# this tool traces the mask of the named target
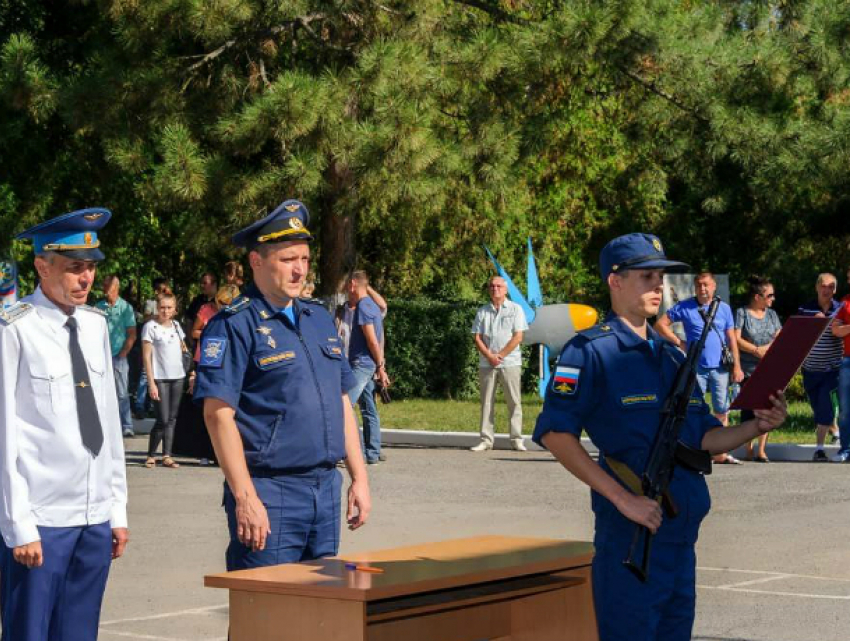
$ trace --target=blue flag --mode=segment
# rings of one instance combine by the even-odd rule
[[[530,305],[535,308],[542,306],[543,302],[542,294],[535,259],[533,253],[531,238],[529,237],[527,242],[528,246],[527,286],[527,298]]]

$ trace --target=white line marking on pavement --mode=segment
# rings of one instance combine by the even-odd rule
[[[757,579],[718,586],[716,586],[716,589],[723,589],[740,588],[746,586],[770,582],[789,578],[790,575],[783,574],[779,575],[774,575]]]
[[[702,589],[755,594],[769,596],[780,596],[815,599],[850,601],[850,595],[827,595],[772,591],[752,590],[748,589],[730,588],[697,585],[697,588]]]
[[[227,609],[229,607],[226,603],[221,605],[209,606],[151,615],[106,621],[101,621],[100,626],[106,626],[124,623],[148,621],[186,615],[203,614],[214,611]]]
[[[772,575],[783,577],[794,578],[809,579],[825,581],[841,582],[850,583],[850,579],[798,574],[769,571],[750,570],[727,568],[701,567],[697,567],[697,570],[702,571],[725,572],[732,572],[749,574]]]

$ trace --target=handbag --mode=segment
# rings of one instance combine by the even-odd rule
[[[189,350],[183,337],[181,337],[177,329],[176,320],[173,324],[175,333],[177,336],[181,346],[181,359],[185,375],[188,375],[194,362],[193,355]]]

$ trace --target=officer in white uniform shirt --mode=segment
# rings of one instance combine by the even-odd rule
[[[0,600],[3,641],[89,641],[96,639],[101,605],[111,560],[121,556],[128,541],[125,463],[106,321],[102,313],[85,305],[101,254],[96,233],[112,216],[106,209],[87,209],[65,214],[21,233],[18,237],[32,239],[40,284],[34,293],[0,315],[0,569]]]

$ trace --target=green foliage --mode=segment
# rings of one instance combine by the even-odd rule
[[[458,399],[471,398],[478,394],[478,357],[470,332],[477,306],[468,302],[447,303],[423,300],[399,301],[390,301],[386,320],[385,337],[388,370],[393,380],[393,395],[401,398],[424,397]]]
[[[436,302],[429,300],[391,300],[388,304],[388,312],[385,323],[385,332],[387,367],[393,382],[392,394],[394,398],[435,398],[460,400],[477,398],[479,393],[478,371],[479,360],[471,332],[474,317],[479,305],[470,301]],[[536,350],[523,345],[523,390],[527,393],[537,392],[537,369]]]
[[[785,392],[787,398],[789,402],[806,402],[808,401],[803,384],[801,372],[797,372],[790,382]]]
[[[670,253],[702,268],[731,273],[734,292],[751,271],[774,277],[783,314],[809,296],[817,271],[843,272],[850,259],[847,166],[850,159],[850,10],[839,0],[752,2],[662,0],[475,2],[459,0],[299,0],[279,4],[251,0],[105,0],[65,3],[0,0],[0,224],[11,233],[65,210],[95,204],[113,208],[116,218],[103,235],[110,262],[104,266],[142,284],[161,274],[184,290],[204,271],[238,255],[229,243],[230,234],[290,196],[303,199],[312,211],[320,286],[326,294],[354,266],[369,270],[380,290],[391,296],[475,300],[490,268],[480,244],[488,244],[512,274],[523,273],[525,237],[533,237],[547,299],[603,305],[606,297],[596,273],[597,251],[614,235],[640,229],[661,234]]]

